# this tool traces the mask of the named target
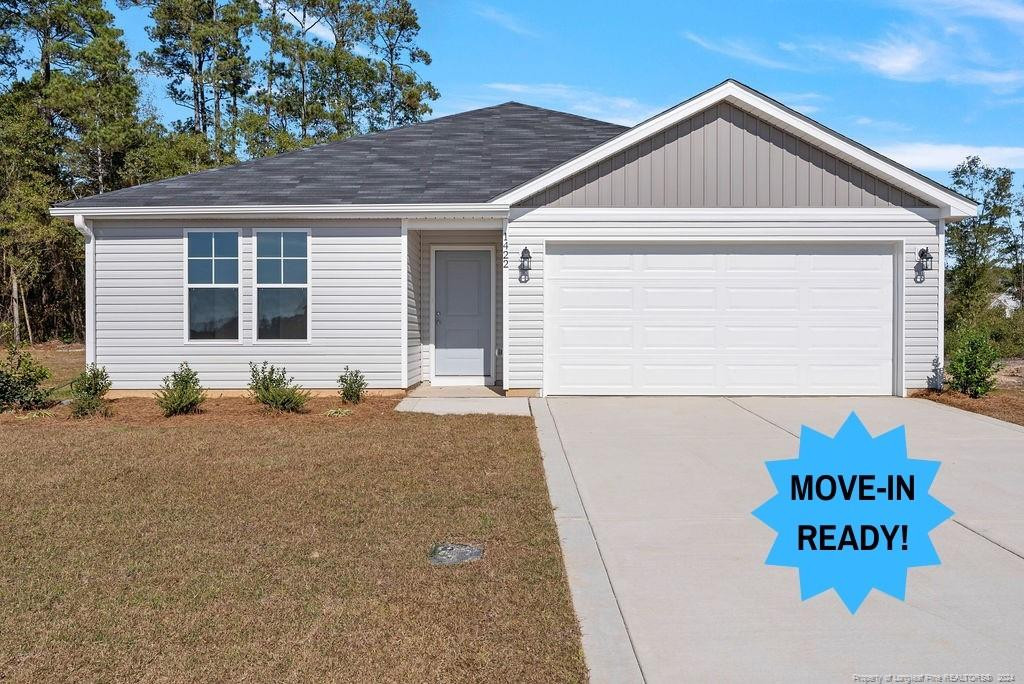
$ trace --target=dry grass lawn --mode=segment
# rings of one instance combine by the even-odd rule
[[[371,399],[343,418],[322,415],[338,402],[319,398],[306,415],[271,415],[240,399],[210,400],[203,415],[163,419],[150,399],[114,401],[114,417],[73,421],[60,406],[53,417],[0,416],[0,681],[577,681],[587,678],[531,418],[487,416],[446,417],[395,413],[393,400]],[[483,561],[458,567],[434,568],[426,560],[433,541],[481,542],[487,547]]]
[[[961,393],[950,390],[939,392],[935,390],[922,390],[914,393],[913,396],[928,399],[961,409],[978,413],[1024,426],[1024,388],[1007,388],[995,390],[983,397],[973,399]]]

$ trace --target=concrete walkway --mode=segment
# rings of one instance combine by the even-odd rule
[[[1024,429],[923,400],[887,398],[557,398],[533,401],[546,470],[593,682],[764,681],[854,681],[854,675],[909,675],[954,673],[1024,675]],[[943,461],[931,492],[957,513],[930,535],[944,564],[909,570],[906,603],[874,591],[852,617],[832,590],[801,602],[797,569],[763,565],[775,534],[749,513],[775,493],[763,461],[795,456],[800,424],[833,434],[851,410],[856,410],[874,435],[905,423],[911,456]]]

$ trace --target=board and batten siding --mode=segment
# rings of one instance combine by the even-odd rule
[[[106,367],[116,389],[146,389],[159,387],[161,379],[185,360],[197,370],[204,385],[211,388],[244,388],[249,381],[249,361],[283,365],[299,384],[311,388],[332,388],[345,365],[363,372],[372,388],[400,388],[402,379],[403,347],[401,338],[404,294],[408,278],[402,270],[400,222],[367,220],[299,223],[267,220],[254,227],[250,221],[243,227],[228,221],[191,222],[96,222],[96,362]],[[311,342],[253,342],[253,236],[256,229],[274,230],[282,228],[309,228],[311,338]],[[185,342],[184,231],[208,228],[238,228],[240,235],[241,321],[241,342]]]
[[[502,326],[501,249],[502,234],[500,230],[472,230],[468,229],[452,230],[431,229],[419,231],[409,231],[411,245],[414,233],[418,236],[419,248],[419,287],[414,297],[418,305],[418,319],[416,324],[420,337],[421,381],[429,381],[431,376],[431,357],[433,350],[430,337],[433,320],[433,304],[430,299],[432,274],[431,252],[433,247],[454,246],[472,246],[493,247],[495,260],[493,276],[495,293],[495,330],[493,335],[492,364],[495,383],[500,386],[502,379],[502,363],[497,351],[500,347],[502,338]],[[414,325],[410,321],[410,335]],[[413,376],[410,368],[410,383]]]
[[[700,207],[749,208],[844,207],[924,207],[931,206],[919,198],[869,174],[732,104],[722,102],[662,131],[522,201],[518,206],[578,208],[611,207],[637,208]]]
[[[515,389],[542,389],[544,364],[544,267],[546,242],[553,241],[593,242],[598,241],[646,241],[669,242],[685,240],[709,243],[738,240],[751,243],[786,240],[804,243],[826,242],[839,238],[852,241],[897,243],[903,241],[902,273],[904,292],[904,341],[894,340],[896,353],[903,349],[903,372],[907,389],[928,387],[934,380],[941,353],[939,331],[942,324],[940,278],[942,264],[937,262],[933,270],[920,272],[924,282],[915,281],[919,273],[917,251],[927,246],[932,254],[939,254],[939,235],[935,223],[908,212],[895,218],[890,212],[877,218],[800,221],[791,218],[772,222],[767,215],[762,220],[697,219],[686,221],[648,221],[627,225],[620,221],[560,221],[552,217],[532,218],[529,213],[508,224],[509,254],[518,254],[524,246],[530,249],[533,264],[528,282],[522,283],[513,262],[506,272],[508,283],[508,387]]]

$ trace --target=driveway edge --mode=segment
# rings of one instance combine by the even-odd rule
[[[553,416],[545,398],[530,398],[530,404],[536,425],[550,498],[561,544],[572,600],[580,625],[584,654],[592,682],[643,682],[644,678],[608,575],[598,545],[561,442]]]

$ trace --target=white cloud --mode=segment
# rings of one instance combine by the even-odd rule
[[[820,93],[812,92],[784,92],[772,94],[772,97],[782,103],[806,115],[817,113],[823,110],[823,103],[831,98]]]
[[[770,69],[803,71],[804,69],[797,65],[763,54],[747,43],[736,39],[729,39],[714,41],[705,38],[691,32],[686,32],[682,35],[691,42],[709,51],[758,65]]]
[[[524,99],[530,104],[558,109],[597,119],[631,126],[661,111],[662,108],[643,103],[631,97],[614,96],[575,86],[555,83],[498,83],[486,83],[483,87],[490,91]]]
[[[963,144],[917,143],[910,142],[875,146],[879,152],[914,169],[938,171],[948,171],[964,160],[968,156],[978,155],[985,164],[1019,169],[1024,168],[1024,147],[1016,146],[975,146]]]
[[[905,132],[911,130],[911,126],[898,122],[886,120],[881,120],[866,116],[861,115],[853,118],[853,123],[858,126],[882,131],[897,132]]]
[[[328,43],[335,43],[335,38],[334,33],[327,24],[321,21],[317,21],[316,17],[307,17],[305,25],[296,17],[287,11],[283,11],[280,15],[283,20],[300,29],[308,29],[308,34]],[[270,7],[270,3],[266,0],[258,0],[260,7],[265,11],[269,11]]]
[[[1024,25],[1024,3],[1008,0],[905,0],[903,4],[920,12],[931,14],[938,12],[943,12],[979,18],[991,19],[1010,24],[1017,24]]]
[[[508,13],[493,7],[485,5],[478,5],[474,11],[478,16],[498,25],[511,32],[522,36],[536,38],[540,35],[526,25],[516,17]]]
[[[982,63],[981,53],[966,49],[954,50],[945,44],[914,32],[894,32],[878,40],[850,44],[836,40],[810,42],[805,44],[787,43],[786,49],[795,54],[804,54],[807,59],[825,58],[857,65],[865,70],[892,80],[912,82],[926,82],[943,81],[955,84],[984,86],[996,92],[1010,92],[1024,85],[1024,70],[992,68],[989,64]]]

